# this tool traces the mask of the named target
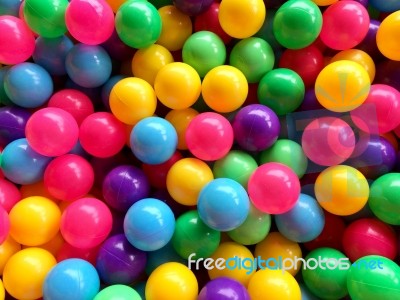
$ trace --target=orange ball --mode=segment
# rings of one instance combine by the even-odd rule
[[[331,62],[333,62],[341,60],[347,60],[355,62],[360,64],[368,73],[371,82],[374,82],[373,81],[375,77],[375,70],[376,72],[375,64],[373,60],[369,54],[361,50],[357,49],[348,49],[350,50],[345,50],[341,51],[332,57]]]
[[[185,108],[187,109],[177,110],[171,110],[165,117],[165,119],[171,123],[174,127],[178,135],[178,143],[177,148],[180,150],[187,150],[188,148],[186,142],[185,133],[186,135],[186,130],[191,120],[199,114],[195,109],[191,108]]]

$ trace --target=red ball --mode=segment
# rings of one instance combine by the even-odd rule
[[[87,249],[77,248],[71,245],[66,242],[65,241],[56,255],[57,262],[60,262],[67,259],[74,258],[79,258],[85,260],[89,262],[94,266],[96,265],[97,254],[98,254],[100,247],[98,246],[91,248]]]

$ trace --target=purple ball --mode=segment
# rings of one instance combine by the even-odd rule
[[[261,104],[251,104],[240,109],[234,119],[232,125],[236,142],[245,150],[250,151],[262,151],[274,144],[278,137],[280,132],[280,122],[275,112],[266,106]]]
[[[118,211],[125,212],[137,201],[148,197],[150,190],[150,184],[144,172],[139,168],[129,165],[122,165],[111,170],[106,176],[103,182],[102,189],[104,200],[108,205]]]
[[[11,106],[7,106],[3,107],[0,107],[0,146],[4,147],[8,144],[13,141],[21,138],[25,138],[25,127],[27,122],[31,115],[31,114],[27,109]]]
[[[381,22],[377,20],[371,19],[370,22],[369,29],[366,36],[363,40],[358,46],[357,44],[357,49],[362,50],[368,53],[374,60],[382,56],[377,46],[376,42],[376,38],[377,32],[381,23]]]
[[[195,16],[200,14],[208,9],[214,1],[212,0],[174,0],[173,3],[180,11],[187,15],[191,16]]]
[[[219,277],[212,280],[207,283],[201,290],[197,299],[200,300],[250,300],[250,297],[246,289],[242,284],[235,280],[230,278],[223,277]]]
[[[110,285],[115,284],[130,284],[141,277],[144,273],[147,261],[147,253],[136,248],[129,243],[124,234],[119,234],[108,238],[102,245],[99,250],[96,262],[96,268],[102,281],[105,283]]]
[[[312,87],[311,89],[308,89],[305,93],[305,95],[301,105],[300,106],[297,110],[298,111],[320,110],[324,108],[323,107],[318,101],[316,96],[315,91]]]

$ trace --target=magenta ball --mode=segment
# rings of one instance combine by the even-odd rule
[[[239,282],[231,278],[225,277],[218,277],[208,282],[201,290],[197,299],[200,300],[250,300],[250,297],[245,286],[244,286]]]
[[[109,206],[121,212],[125,212],[129,209],[131,205],[140,200],[149,196],[150,190],[150,184],[144,172],[139,168],[129,165],[123,165],[115,168],[108,173],[103,182],[102,189],[104,200]]]
[[[68,112],[62,109],[54,107],[48,107],[39,110],[32,114],[27,123],[25,130],[27,141],[32,148],[41,155],[53,157],[62,155],[68,153],[77,143],[79,135],[79,128],[77,123],[73,116]]]
[[[7,212],[11,212],[10,211],[15,204],[21,200],[21,193],[18,188],[15,184],[5,179],[0,178],[0,206],[4,208]]]
[[[235,117],[232,125],[236,142],[245,150],[250,151],[261,151],[273,145],[278,138],[280,131],[280,122],[278,117],[273,110],[262,104],[251,104],[240,109]]]
[[[10,226],[10,222],[8,213],[0,204],[0,245],[6,240],[9,234]]]
[[[73,154],[67,154],[56,158],[50,162],[45,171],[44,176],[44,185],[48,191],[54,198],[65,201],[72,201],[85,196],[88,194],[92,187],[94,182],[94,174],[93,169],[89,162],[80,156]]]
[[[327,166],[331,166],[340,164],[350,157],[354,150],[356,142],[355,141],[355,135],[350,125],[340,118],[332,117],[322,117],[313,120],[305,127],[301,141],[304,152],[309,159],[318,165]]]
[[[233,144],[234,136],[232,127],[228,120],[223,116],[214,112],[206,112],[198,115],[191,120],[185,134],[187,145],[190,152],[199,159],[207,161],[215,161],[225,156],[230,150]]]

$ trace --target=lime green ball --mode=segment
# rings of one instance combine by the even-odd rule
[[[93,300],[140,300],[142,299],[140,295],[132,288],[128,286],[124,285],[116,284],[117,285],[112,285],[105,288],[98,293]]]

